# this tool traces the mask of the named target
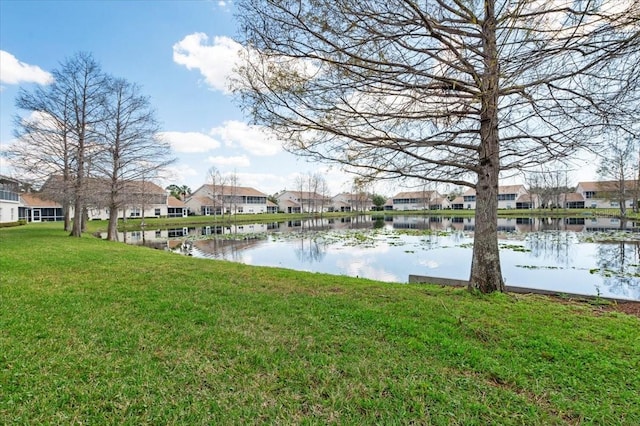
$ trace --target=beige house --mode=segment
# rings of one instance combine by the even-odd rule
[[[291,213],[316,213],[327,212],[331,209],[332,203],[332,199],[314,192],[300,191],[288,191],[286,190],[279,193],[275,196],[278,202],[278,207],[280,212]]]
[[[240,214],[247,213],[251,214],[266,213],[274,210],[274,204],[267,201],[267,195],[251,187],[247,187],[205,184],[200,187],[195,191],[185,200],[185,204],[191,213],[198,215],[203,215]]]
[[[62,205],[54,201],[48,200],[35,193],[22,193],[20,196],[20,218],[29,222],[64,221],[64,214]]]
[[[359,211],[363,212],[372,210],[373,204],[372,198],[369,194],[361,193],[341,193],[331,198],[331,203],[330,210],[340,212],[344,212]]]
[[[186,206],[171,200],[168,191],[153,182],[147,181],[130,181],[124,183],[118,191],[117,203],[120,207],[118,209],[118,218],[167,217],[182,217],[186,215]],[[86,180],[87,190],[87,216],[89,220],[109,220],[110,186],[109,181],[105,179],[92,178]],[[45,198],[55,198],[57,202],[59,198],[63,197],[65,185],[59,176],[52,176],[42,187],[41,196]],[[70,205],[70,215],[73,216],[73,205]]]
[[[619,208],[621,197],[627,207],[632,208],[635,199],[637,201],[640,190],[638,181],[633,180],[625,181],[624,194],[621,194],[619,182],[613,181],[605,181],[579,182],[575,192],[583,197],[585,208]]]

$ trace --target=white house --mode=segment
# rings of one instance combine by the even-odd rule
[[[524,185],[507,185],[498,187],[498,209],[530,208],[533,204],[532,200],[527,191]],[[457,197],[451,204],[451,208],[459,210],[464,209],[476,209],[476,190],[470,187],[461,197]]]
[[[273,205],[268,202],[267,195],[253,188],[249,187],[205,184],[200,187],[189,196],[185,201],[189,211],[197,215],[219,215],[223,213],[234,214],[250,213],[251,214],[266,213],[273,210]]]
[[[449,201],[436,191],[427,191],[399,192],[391,198],[393,210],[435,210],[444,209],[449,207]]]
[[[17,222],[19,219],[19,208],[20,204],[19,189],[20,182],[11,178],[3,176],[0,176],[0,223],[4,223]]]

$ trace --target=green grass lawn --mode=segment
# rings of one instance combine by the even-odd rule
[[[0,229],[0,424],[187,424],[191,425],[264,424],[341,424],[544,425],[563,424],[640,425],[640,319],[619,313],[596,311],[587,305],[560,304],[538,296],[472,295],[465,290],[423,285],[404,285],[199,259],[87,237],[69,238],[58,223]]]

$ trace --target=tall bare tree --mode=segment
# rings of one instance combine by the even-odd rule
[[[27,118],[16,118],[16,134],[18,139],[12,151],[19,167],[40,168],[43,173],[60,173],[62,177],[63,205],[73,204],[74,214],[71,235],[80,237],[84,226],[84,215],[86,208],[87,179],[92,157],[97,151],[98,136],[96,130],[104,120],[104,100],[109,87],[108,79],[99,65],[89,53],[79,53],[62,62],[59,69],[53,71],[54,82],[49,87],[36,89],[32,92],[21,90],[16,99],[17,107],[32,114]]]
[[[138,181],[146,181],[173,162],[170,145],[158,137],[159,126],[148,98],[141,94],[139,86],[124,79],[115,78],[110,80],[107,94],[104,104],[104,120],[99,127],[101,143],[98,158],[93,163],[97,176],[105,181],[106,190],[101,195],[109,209],[109,221],[107,239],[114,241],[117,237],[117,228],[118,210],[125,205],[125,193],[132,187],[132,183]]]
[[[219,207],[221,214],[224,214],[224,195],[225,191],[226,177],[221,174],[219,170],[215,167],[211,167],[207,173],[208,178],[207,180],[211,185],[211,197],[214,217],[217,213]]]
[[[59,99],[47,90],[42,88],[37,88],[34,92],[20,91],[16,101],[19,108],[33,112],[29,117],[16,117],[14,134],[19,143],[13,143],[5,153],[12,160],[14,167],[20,171],[22,175],[38,183],[42,184],[53,175],[58,177],[49,182],[44,195],[49,199],[59,202],[63,206],[64,222],[64,230],[71,231],[70,207],[73,201],[72,190],[73,185],[72,160],[72,152],[73,140],[70,127],[68,126],[70,113],[68,106],[68,95]]]
[[[371,177],[414,179],[461,185],[477,189],[476,225],[469,287],[485,292],[504,290],[497,239],[497,200],[500,171],[518,170],[563,158],[590,147],[601,130],[608,127],[624,127],[637,111],[640,73],[639,1],[631,0],[390,0],[385,2],[369,0],[277,0],[271,1],[239,0],[239,17],[246,47],[245,61],[238,68],[234,89],[255,122],[272,126],[291,152],[343,165],[347,169]]]

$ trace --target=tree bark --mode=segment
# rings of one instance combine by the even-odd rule
[[[487,1],[483,26],[485,62],[481,96],[479,164],[476,190],[475,234],[469,288],[485,293],[496,291],[504,291],[504,284],[501,271],[499,249],[497,238],[497,220],[498,192],[500,165],[500,151],[498,127],[499,72],[496,39],[496,24],[493,1]]]
[[[470,280],[469,281],[469,290],[477,290],[483,293],[489,293],[495,291],[504,291],[504,283],[502,277],[497,236],[498,174],[498,167],[488,165],[484,173],[478,175],[478,183],[476,195],[475,230]]]
[[[109,219],[107,235],[107,240],[112,241],[117,241],[117,232],[118,210],[119,208],[117,204],[114,203],[109,206]]]

